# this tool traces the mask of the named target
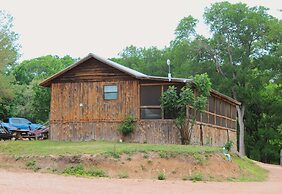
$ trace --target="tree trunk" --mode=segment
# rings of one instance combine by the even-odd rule
[[[240,106],[236,106],[236,107],[238,114],[238,118],[240,131],[239,138],[239,153],[241,156],[245,156],[245,152],[244,135],[244,120],[245,106],[243,105],[242,104],[240,108]]]

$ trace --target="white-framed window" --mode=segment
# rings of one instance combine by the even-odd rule
[[[105,85],[103,89],[103,92],[104,100],[114,100],[118,99],[118,86],[115,84],[111,85]]]

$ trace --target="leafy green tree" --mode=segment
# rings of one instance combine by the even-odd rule
[[[30,84],[34,79],[37,80],[41,80],[46,78],[56,73],[71,64],[75,61],[74,59],[67,55],[61,58],[58,56],[47,55],[29,60],[26,60],[21,63],[13,68],[12,73],[15,77],[16,80],[18,84]]]
[[[180,41],[183,40],[190,41],[195,35],[196,37],[196,32],[195,28],[198,22],[199,21],[191,16],[187,16],[189,17],[184,17],[179,23],[175,31],[176,37],[176,41]]]
[[[13,86],[12,88],[10,83],[14,81],[12,76],[8,75],[8,73],[11,68],[16,62],[19,56],[19,51],[18,53],[19,46],[17,42],[18,36],[12,29],[13,25],[13,17],[5,12],[0,10],[0,118],[4,117],[10,113],[10,108],[8,104],[12,101],[14,95]]]
[[[6,71],[9,68],[14,65],[19,56],[19,46],[17,42],[18,38],[18,35],[12,30],[13,24],[13,17],[4,11],[0,11],[0,70],[2,73]]]
[[[61,58],[57,56],[48,55],[33,59],[24,61],[12,69],[12,73],[17,81],[15,81],[16,93],[15,98],[11,104],[12,116],[22,116],[30,119],[37,122],[45,122],[49,119],[50,101],[50,89],[39,86],[40,81],[41,81],[63,69],[76,61],[76,60],[67,55]]]
[[[142,72],[146,74],[160,76],[166,76],[168,71],[167,68],[166,62],[167,58],[166,53],[166,49],[162,50],[160,50],[156,47],[144,48],[138,48],[134,46],[129,46],[124,49],[119,55],[121,57],[110,59],[112,60],[119,63],[136,70]]]
[[[117,61],[132,68],[150,75],[154,75],[167,76],[166,60],[171,59],[172,73],[172,77],[191,77],[197,74],[208,73],[215,89],[242,102],[242,105],[237,108],[240,124],[240,151],[243,156],[245,152],[244,145],[244,138],[246,143],[246,152],[247,156],[258,160],[271,162],[278,161],[278,154],[281,147],[277,142],[281,141],[281,123],[279,120],[281,109],[279,106],[280,102],[276,97],[280,95],[282,80],[281,72],[282,68],[282,50],[281,41],[282,21],[275,18],[268,14],[267,8],[261,7],[250,7],[245,4],[241,3],[232,4],[228,2],[222,2],[213,4],[206,9],[204,16],[205,21],[209,25],[212,37],[208,38],[195,34],[195,28],[197,20],[189,16],[180,21],[175,31],[176,38],[172,40],[170,45],[163,49],[152,49],[148,53],[149,48],[139,48],[131,46],[123,51]]]
[[[267,13],[267,9],[263,7],[249,7],[245,4],[242,3],[232,4],[228,2],[222,2],[214,4],[205,10],[204,17],[206,22],[209,26],[212,33],[212,38],[208,40],[208,45],[203,49],[205,52],[205,57],[210,58],[214,63],[218,74],[222,76],[223,80],[226,80],[226,84],[225,88],[229,88],[232,97],[243,103],[237,107],[238,116],[240,131],[239,151],[241,155],[245,155],[244,135],[245,127],[244,121],[246,108],[253,97],[262,86],[257,83],[260,83],[257,74],[257,65],[255,62],[269,53],[273,47],[273,42],[268,39],[268,35],[271,31],[273,23],[277,24],[278,20],[268,14]]]
[[[282,149],[282,120],[281,116],[282,104],[282,91],[278,84],[274,83],[270,83],[262,89],[259,93],[260,99],[259,109],[260,113],[257,118],[258,121],[251,121],[257,125],[258,130],[251,133],[250,135],[250,131],[246,131],[248,135],[247,138],[248,155],[252,158],[264,162],[271,163],[275,163],[279,164],[280,152],[281,147]]]
[[[195,122],[195,115],[190,112],[186,110],[190,106],[194,108],[194,110],[199,111],[203,111],[207,103],[207,97],[210,95],[211,85],[210,79],[209,79],[207,74],[202,74],[194,76],[194,82],[192,85],[189,83],[180,89],[182,90],[178,95],[176,86],[170,86],[167,91],[164,92],[161,99],[162,108],[171,112],[176,112],[176,120],[175,122],[181,136],[181,144],[190,144],[194,126]],[[193,87],[195,87],[196,95],[194,91]]]

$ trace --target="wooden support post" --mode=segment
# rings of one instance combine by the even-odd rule
[[[280,151],[280,164],[282,167],[282,148]]]

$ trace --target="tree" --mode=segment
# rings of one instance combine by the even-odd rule
[[[12,73],[14,76],[18,84],[30,84],[34,79],[37,80],[41,80],[46,78],[56,73],[71,64],[75,62],[75,59],[67,55],[61,58],[58,56],[46,55],[48,56],[44,56],[28,60],[26,60],[17,65],[12,69]]]
[[[49,119],[50,101],[50,89],[39,86],[40,81],[56,73],[75,62],[77,60],[67,55],[61,58],[57,56],[48,55],[33,59],[24,61],[12,69],[12,74],[14,75],[15,79],[16,94],[14,99],[10,106],[11,106],[11,114],[14,116],[23,116],[37,122],[45,122]]]
[[[191,16],[185,17],[179,22],[179,23],[175,31],[176,39],[176,41],[180,41],[183,40],[190,41],[194,35],[195,36],[196,36],[196,32],[195,28],[198,22],[198,20],[194,18],[190,15]]]
[[[208,73],[214,88],[224,94],[234,98],[243,104],[238,107],[240,138],[240,149],[241,155],[244,155],[244,139],[246,143],[246,155],[254,159],[271,162],[278,161],[279,156],[277,154],[280,148],[276,142],[281,139],[281,122],[279,121],[281,109],[278,105],[280,101],[273,97],[281,95],[282,81],[282,50],[281,41],[282,21],[275,18],[267,13],[267,8],[261,7],[249,7],[245,4],[241,3],[233,4],[226,2],[222,2],[213,4],[206,9],[204,16],[205,21],[209,25],[211,33],[211,38],[204,37],[196,34],[195,28],[197,20],[189,16],[180,21],[175,31],[176,36],[169,46],[163,49],[156,49],[146,53],[149,48],[138,48],[133,46],[125,52],[126,54],[117,59],[120,63],[147,74],[166,76],[167,72],[166,60],[170,58],[173,77],[191,77],[197,74]],[[269,88],[271,84],[275,84],[275,91]]]
[[[118,55],[121,57],[110,59],[116,62],[120,63],[128,67],[136,70],[146,74],[160,76],[166,76],[168,71],[167,70],[166,60],[168,59],[166,55],[166,49],[161,50],[156,47],[142,48],[138,48],[134,46],[130,45],[132,46],[127,47]]]
[[[260,98],[259,107],[260,112],[259,117],[257,122],[257,126],[258,130],[247,136],[247,147],[249,147],[248,151],[248,155],[252,158],[263,162],[279,164],[280,152],[282,145],[282,120],[281,116],[282,104],[282,91],[278,84],[274,83],[270,83],[264,87],[259,93]]]
[[[263,7],[249,7],[245,4],[241,3],[233,4],[227,2],[214,3],[210,8],[207,8],[204,14],[205,21],[209,26],[212,33],[212,37],[208,42],[205,49],[206,57],[210,58],[214,62],[217,72],[226,80],[227,80],[225,88],[230,88],[229,90],[233,98],[241,102],[241,106],[237,106],[238,116],[240,131],[239,151],[241,155],[245,155],[244,133],[245,127],[244,119],[245,119],[246,108],[252,97],[263,86],[256,83],[260,83],[256,74],[258,66],[255,62],[267,54],[273,47],[272,41],[267,38],[271,30],[271,26],[274,23],[278,23],[278,20],[267,14],[267,9]]]
[[[19,46],[17,43],[18,36],[13,30],[12,32],[13,22],[13,17],[5,12],[0,10],[0,117],[4,117],[9,114],[10,110],[9,106],[7,105],[12,101],[14,94],[13,87],[11,87],[11,82],[13,81],[13,77],[9,75],[8,74],[8,73],[11,68],[15,63],[19,56],[19,51],[18,53]]]
[[[175,122],[181,136],[181,144],[190,144],[194,126],[195,122],[195,117],[193,113],[188,111],[190,106],[197,111],[203,111],[207,103],[207,97],[210,95],[211,85],[210,79],[209,79],[207,74],[202,74],[194,76],[194,82],[192,85],[188,83],[188,84],[181,88],[181,91],[178,95],[176,86],[170,86],[167,91],[164,92],[161,98],[161,104],[163,109],[172,112],[176,112],[176,118]],[[195,94],[194,91],[194,87],[195,89]]]

